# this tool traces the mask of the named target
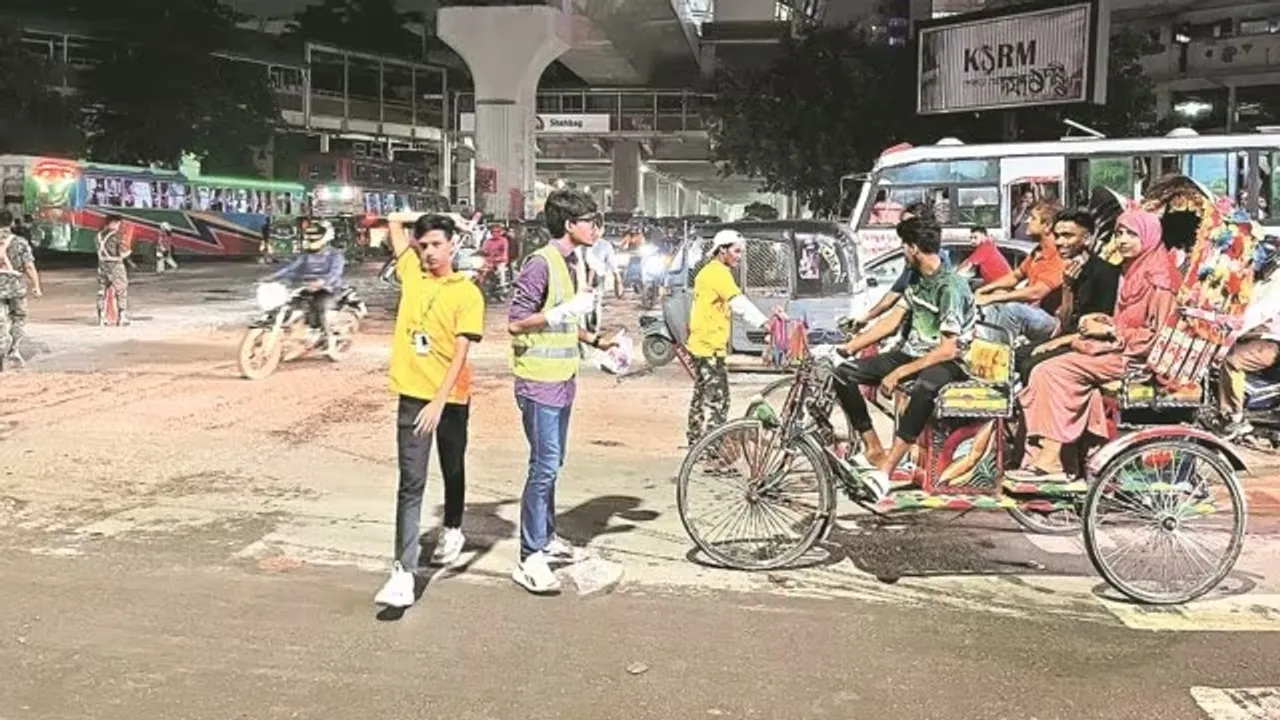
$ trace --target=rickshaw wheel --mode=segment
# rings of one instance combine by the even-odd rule
[[[809,442],[801,441],[780,448],[780,440],[758,420],[740,418],[714,429],[690,449],[677,477],[677,507],[682,524],[697,548],[716,564],[738,570],[765,570],[788,566],[803,557],[825,534],[834,515],[836,501],[830,471],[822,451]]]
[[[1214,450],[1188,441],[1166,440],[1139,445],[1123,451],[1105,467],[1088,491],[1083,508],[1084,540],[1089,559],[1097,571],[1113,588],[1134,601],[1165,606],[1189,602],[1213,590],[1231,571],[1242,549],[1246,518],[1245,499],[1231,466]],[[1108,528],[1126,521],[1137,527],[1130,535],[1139,535],[1146,542],[1122,542],[1123,537]],[[1192,574],[1184,580],[1171,579],[1176,568],[1190,566]],[[1215,518],[1222,519],[1220,526],[1210,527]],[[1229,501],[1229,509],[1220,506]]]
[[[1081,530],[1081,523],[1078,504],[1073,508],[1056,510],[1049,512],[1024,511],[1021,507],[1012,507],[1007,510],[1008,514],[1024,529],[1034,534],[1053,536],[1073,536],[1079,534]]]

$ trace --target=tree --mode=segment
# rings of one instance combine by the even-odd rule
[[[908,103],[913,75],[910,51],[872,42],[865,33],[853,27],[824,27],[787,41],[776,59],[766,68],[719,72],[712,82],[711,145],[726,174],[740,174],[760,179],[766,192],[795,193],[819,215],[840,211],[840,177],[851,172],[867,169],[884,148],[904,139],[912,109]]]
[[[745,206],[743,213],[746,219],[766,220],[776,220],[779,216],[778,210],[773,206],[760,202],[753,202]]]
[[[268,143],[279,115],[264,67],[260,65],[232,60],[218,55],[233,47],[236,16],[221,0],[134,0],[107,12],[91,1],[80,9],[93,20],[96,13],[118,47],[115,55],[90,71],[83,84],[91,156],[99,161],[174,166],[184,152],[223,166],[251,168],[250,148]]]
[[[841,198],[840,180],[844,175],[868,170],[883,150],[901,142],[932,143],[945,136],[956,136],[967,142],[1000,142],[1005,120],[1003,112],[961,113],[936,116],[916,116],[917,56],[913,46],[891,47],[855,27],[824,27],[786,41],[777,58],[763,69],[723,70],[713,79],[709,122],[712,145],[727,174],[741,174],[762,180],[764,191],[794,193],[818,214],[844,214],[854,198]],[[1148,135],[1156,129],[1153,84],[1142,72],[1141,57],[1148,51],[1143,36],[1124,30],[1112,39],[1106,106],[1077,105],[1022,109],[1015,112],[1020,140],[1056,139],[1064,133],[1063,117],[1096,127],[1110,136]]]
[[[53,88],[60,83],[52,68],[42,59],[30,53],[21,43],[20,32],[17,28],[3,27],[0,31],[0,152],[57,155],[75,157],[80,153],[83,143],[83,135],[79,127],[78,106],[74,101]]]
[[[423,37],[408,30],[405,26],[411,22],[425,22],[434,27],[434,13],[411,13],[399,12],[394,0],[324,0],[317,4],[307,6],[296,14],[289,28],[289,34],[295,41],[315,41],[375,54],[390,55],[421,60],[426,49],[435,49],[434,33],[425,46]]]

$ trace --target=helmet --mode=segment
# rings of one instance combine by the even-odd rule
[[[318,225],[311,225],[304,229],[303,235],[304,247],[307,251],[314,252],[321,250],[329,243],[332,237],[332,230]]]

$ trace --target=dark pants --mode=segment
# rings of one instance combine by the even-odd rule
[[[401,395],[397,415],[397,441],[399,477],[396,518],[395,558],[408,570],[418,567],[421,512],[428,471],[432,434],[420,435],[414,430],[417,416],[428,403],[423,400]],[[468,431],[469,405],[449,403],[445,406],[434,436],[445,489],[444,528],[460,528],[465,504],[465,459]]]
[[[860,392],[859,385],[878,386],[882,380],[894,370],[916,359],[897,349],[871,357],[841,364],[837,369],[835,388],[837,396],[855,431],[859,433],[870,432],[873,427],[866,400]],[[933,413],[936,397],[940,389],[947,384],[965,379],[966,375],[959,364],[950,361],[927,368],[914,377],[906,408],[897,419],[897,437],[907,443],[915,443]]]
[[[308,295],[309,308],[308,313],[308,324],[314,328],[327,331],[326,317],[332,309],[335,298],[333,292],[327,289],[309,290]]]

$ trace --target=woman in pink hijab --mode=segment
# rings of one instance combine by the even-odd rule
[[[1080,332],[1071,340],[1071,352],[1036,365],[1019,400],[1023,406],[1028,440],[1038,439],[1040,449],[1029,468],[1009,474],[1016,479],[1039,481],[1063,480],[1061,448],[1088,433],[1106,439],[1107,423],[1100,387],[1124,377],[1130,368],[1142,364],[1166,318],[1174,311],[1180,277],[1172,256],[1163,244],[1160,221],[1156,214],[1132,208],[1119,217],[1115,234],[1116,248],[1122,258],[1123,271],[1113,317],[1097,314],[1085,316],[1079,323]]]

